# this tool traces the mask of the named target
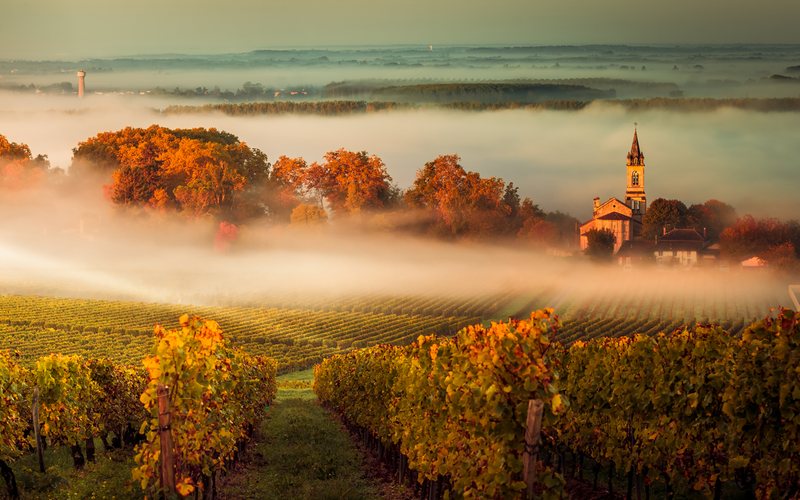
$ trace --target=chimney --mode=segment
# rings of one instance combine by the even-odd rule
[[[77,72],[78,82],[78,95],[79,99],[84,97],[85,89],[85,76],[86,74],[84,70],[80,70]]]
[[[593,202],[593,210],[596,211],[600,206],[600,198],[598,197],[594,197]]]

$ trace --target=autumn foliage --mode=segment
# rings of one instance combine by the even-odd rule
[[[734,224],[722,231],[720,239],[720,245],[724,256],[736,260],[741,260],[756,256],[762,258],[772,266],[788,270],[797,270],[800,257],[800,224],[796,221],[783,222],[773,218],[755,218],[749,214],[738,219]]]
[[[449,478],[456,496],[467,498],[517,498],[527,485],[521,480],[527,410],[529,399],[540,399],[546,403],[545,429],[551,428],[558,415],[566,411],[566,402],[558,392],[553,337],[560,323],[550,309],[532,313],[530,319],[471,326],[461,330],[453,339],[421,335],[416,342],[406,347],[382,345],[330,357],[315,367],[314,389],[321,401],[339,413],[349,422],[367,430],[387,445],[396,444],[411,468],[418,471],[420,478],[435,480],[441,476]],[[561,481],[551,468],[541,467],[539,475],[538,496],[557,499]]]
[[[28,145],[9,141],[5,136],[0,135],[0,190],[15,191],[40,186],[50,172],[46,156],[39,155],[34,158]]]
[[[21,455],[25,445],[24,435],[29,417],[24,410],[24,397],[28,389],[28,382],[24,368],[19,363],[19,352],[0,351],[0,437],[0,462],[9,462]]]
[[[232,460],[239,445],[249,438],[255,425],[264,416],[278,389],[275,380],[277,364],[269,358],[249,355],[239,349],[231,347],[217,323],[183,315],[180,319],[180,328],[172,330],[156,327],[156,341],[152,355],[145,358],[144,363],[148,373],[148,383],[140,398],[150,417],[142,424],[141,431],[146,434],[145,442],[137,446],[136,467],[133,471],[133,477],[148,494],[157,493],[160,487],[159,463],[161,451],[158,412],[158,387],[163,385],[169,388],[170,430],[175,450],[175,482],[178,495],[185,496],[196,491],[207,491],[212,487],[215,473],[222,470]]]
[[[707,498],[721,498],[722,484],[735,481],[754,489],[753,498],[796,498],[800,488],[800,379],[795,375],[800,358],[800,325],[796,312],[784,309],[747,327],[739,338],[717,326],[701,325],[669,333],[616,338],[604,337],[575,343],[564,352],[561,388],[571,402],[565,417],[559,420],[559,440],[573,451],[605,464],[613,463],[618,471],[644,476],[647,485],[662,479],[676,486],[684,484]]]
[[[226,221],[219,222],[219,225],[215,237],[214,246],[216,251],[220,252],[224,252],[228,251],[233,243],[238,239],[239,229],[236,225]]]
[[[327,215],[324,209],[316,205],[306,204],[301,204],[293,209],[290,220],[292,225],[307,226],[314,226],[324,223],[327,219]]]
[[[556,222],[549,220],[544,212],[528,198],[520,199],[517,187],[497,177],[482,178],[477,172],[468,171],[461,166],[459,155],[441,155],[418,171],[413,186],[404,193],[404,201],[409,208],[419,210],[428,215],[427,231],[441,236],[482,238],[501,237],[515,237],[548,245],[562,244],[561,231]],[[574,220],[567,222],[568,232],[574,232]]]
[[[269,166],[266,155],[240,141],[234,135],[212,129],[170,129],[154,125],[146,129],[128,127],[119,131],[102,133],[81,143],[74,149],[73,170],[77,176],[90,170],[110,174],[110,182],[106,187],[109,198],[118,205],[145,206],[157,209],[173,208],[191,215],[222,215],[245,216],[264,211],[258,206],[257,191],[268,180]]]
[[[370,155],[365,151],[356,152],[340,149],[326,153],[322,163],[314,162],[309,166],[303,158],[280,157],[273,168],[272,179],[280,187],[284,200],[293,195],[299,200],[313,201],[320,205],[326,203],[337,214],[354,214],[362,211],[383,209],[391,207],[398,197],[397,189],[391,184],[391,179],[382,160],[375,155]]]
[[[309,170],[308,181],[311,188],[316,190],[327,199],[334,211],[358,212],[362,210],[386,208],[393,201],[393,192],[390,177],[382,160],[373,154],[369,156],[365,151],[355,152],[340,149],[336,151],[326,153],[324,163],[313,163]]]
[[[194,217],[211,215],[217,219],[239,224],[252,217],[266,217],[277,223],[315,222],[358,216],[371,212],[383,212],[384,225],[411,232],[447,238],[494,239],[517,239],[542,247],[574,245],[575,219],[564,214],[547,214],[528,198],[521,199],[514,184],[497,177],[486,177],[462,167],[458,155],[442,155],[427,163],[418,171],[412,186],[404,192],[394,185],[382,158],[364,151],[338,150],[327,152],[321,161],[308,161],[301,157],[280,156],[272,166],[263,153],[250,147],[231,134],[213,129],[170,129],[154,125],[148,128],[126,128],[118,131],[101,133],[80,143],[75,149],[70,173],[77,177],[91,173],[99,173],[106,178],[106,195],[117,205],[161,211],[175,211]]]

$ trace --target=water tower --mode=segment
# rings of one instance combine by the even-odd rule
[[[78,82],[78,97],[80,98],[84,97],[85,89],[85,77],[86,73],[84,70],[80,70],[77,72]]]

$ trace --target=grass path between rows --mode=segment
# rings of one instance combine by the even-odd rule
[[[220,499],[256,499],[281,498],[304,499],[363,499],[384,498],[381,486],[374,478],[366,477],[364,457],[336,418],[320,406],[311,388],[312,372],[308,370],[280,376],[278,395],[256,437],[249,447],[244,461],[220,483]]]
[[[223,500],[244,499],[382,499],[395,500],[409,498],[405,490],[378,473],[380,465],[363,452],[334,415],[320,406],[311,388],[313,374],[311,370],[280,375],[278,395],[241,461],[222,478],[218,486],[218,497]],[[44,452],[48,473],[40,474],[36,469],[35,457],[29,454],[13,464],[22,499],[142,499],[142,490],[131,480],[131,469],[135,466],[132,449],[104,451],[98,440],[96,461],[79,472],[73,469],[67,447],[53,447]],[[0,500],[7,498],[4,481],[0,480]]]

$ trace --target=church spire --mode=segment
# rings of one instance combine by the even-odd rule
[[[641,151],[638,139],[638,131],[635,123],[633,139],[630,151],[627,156],[627,176],[626,203],[632,210],[634,219],[641,223],[646,210],[645,177],[645,170],[644,155]],[[633,230],[635,233],[640,226],[634,226]]]
[[[637,130],[635,126],[633,139],[631,149],[627,156],[627,165],[632,166],[644,165],[644,156],[640,149]]]

